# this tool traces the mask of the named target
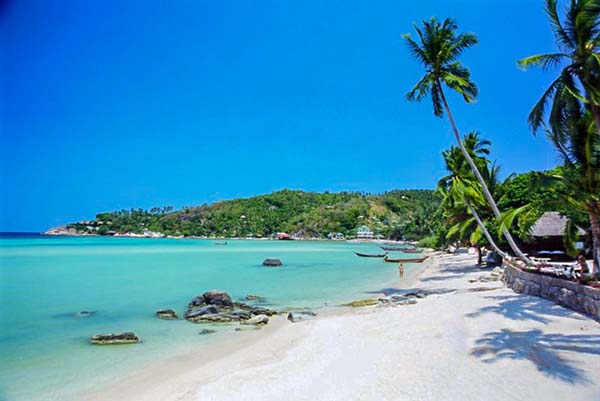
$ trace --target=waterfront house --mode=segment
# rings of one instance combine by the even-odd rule
[[[357,227],[357,234],[356,238],[361,239],[373,239],[374,235],[373,231],[370,230],[368,226],[364,225]]]

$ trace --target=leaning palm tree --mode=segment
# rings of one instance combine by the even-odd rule
[[[465,50],[477,44],[476,35],[469,33],[456,34],[457,26],[452,19],[445,19],[442,23],[433,17],[430,21],[423,21],[423,28],[415,27],[420,43],[413,40],[410,34],[403,35],[413,56],[425,67],[426,73],[406,96],[409,101],[420,101],[427,96],[431,96],[435,116],[441,117],[446,113],[450,122],[455,138],[472,171],[482,188],[484,195],[492,210],[496,219],[500,220],[501,214],[479,170],[465,148],[444,93],[444,86],[461,94],[466,102],[474,102],[478,92],[476,85],[472,82],[469,70],[462,65],[458,59]],[[530,259],[522,253],[507,229],[503,225],[502,230],[508,243],[517,256],[527,263],[532,263]]]
[[[585,102],[595,121],[596,128],[600,133],[600,0],[571,0],[569,6],[566,11],[564,21],[560,19],[557,9],[557,0],[546,0],[546,10],[559,50],[559,52],[534,55],[517,61],[518,66],[525,69],[535,66],[547,70],[553,67],[562,66],[560,74],[549,86],[529,114],[529,123],[534,132],[542,127],[548,103],[552,103],[548,121],[553,126],[560,123],[564,118],[562,113],[569,98],[575,97]]]
[[[480,187],[474,178],[464,156],[458,147],[452,146],[451,148],[442,152],[446,169],[450,173],[439,180],[437,188],[442,196],[441,207],[454,223],[448,232],[448,236],[452,236],[455,232],[459,232],[463,237],[465,231],[472,226],[474,221],[478,229],[474,231],[470,242],[478,242],[478,238],[482,234],[495,251],[503,257],[508,256],[496,244],[475,207],[485,205],[485,199],[481,194]],[[465,147],[478,166],[478,169],[485,175],[487,186],[494,185],[497,181],[498,166],[493,165],[489,168],[489,162],[485,157],[489,152],[490,141],[480,139],[478,133],[470,132],[464,138]],[[470,217],[463,214],[465,209],[469,211]]]

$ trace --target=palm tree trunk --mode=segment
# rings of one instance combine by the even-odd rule
[[[474,174],[482,187],[485,196],[497,220],[502,227],[503,234],[515,254],[527,264],[534,264],[519,248],[508,230],[500,221],[500,212],[484,180],[474,162],[463,145],[461,138],[445,97],[441,83],[437,82],[443,104],[451,124],[454,134],[459,146]]]
[[[599,216],[592,212],[590,212],[589,215],[591,225],[592,237],[592,250],[594,265],[592,275],[595,276],[600,272],[600,220]]]
[[[504,258],[507,257],[506,253],[504,252],[498,247],[480,218],[478,214],[468,201],[465,200],[465,203],[470,212],[474,217],[478,225],[482,231],[485,237],[488,241],[492,247],[498,254]]]

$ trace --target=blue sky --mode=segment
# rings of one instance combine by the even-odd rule
[[[324,191],[354,190],[378,192],[395,188],[433,188],[443,169],[440,151],[454,143],[447,121],[433,117],[430,103],[408,104],[403,97],[423,72],[410,57],[400,35],[412,30],[412,23],[432,16],[456,18],[461,30],[476,32],[481,43],[463,57],[481,91],[477,104],[466,105],[454,95],[449,98],[461,131],[476,129],[493,142],[493,154],[506,174],[553,167],[558,159],[543,137],[534,138],[526,125],[526,114],[555,74],[518,70],[514,62],[521,57],[555,48],[541,0],[469,1],[191,1],[166,2],[9,0],[0,5],[0,114],[0,231],[36,231],[71,221],[92,218],[98,211],[169,205],[176,207],[268,192],[284,188]]]

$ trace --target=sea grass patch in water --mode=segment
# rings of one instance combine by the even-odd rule
[[[344,306],[357,307],[373,306],[378,304],[378,300],[376,299],[366,299],[364,300],[356,300],[344,305]]]

